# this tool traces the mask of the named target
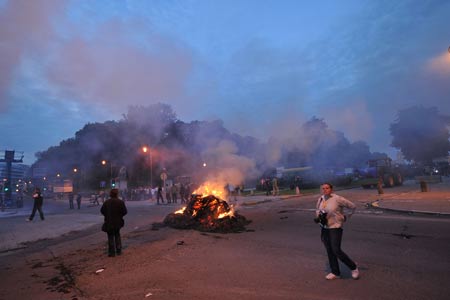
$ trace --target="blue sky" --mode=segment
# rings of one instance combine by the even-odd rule
[[[389,146],[391,139],[388,129],[398,110],[413,105],[436,106],[442,114],[450,114],[450,54],[447,50],[450,45],[450,1],[362,1],[296,1],[232,0],[140,1],[0,0],[0,126],[3,130],[0,148],[25,151],[25,162],[33,163],[34,154],[71,137],[88,122],[119,120],[129,105],[142,105],[160,102],[169,103],[182,121],[222,119],[229,130],[266,139],[272,135],[288,135],[313,116],[323,118],[331,128],[342,131],[350,141],[366,140],[373,151],[394,152]]]

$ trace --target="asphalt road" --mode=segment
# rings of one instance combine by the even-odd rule
[[[349,270],[342,266],[343,279],[328,282],[323,278],[328,273],[326,254],[320,240],[320,229],[312,221],[315,196],[309,196],[282,200],[270,198],[265,201],[253,201],[238,207],[239,212],[252,221],[245,232],[237,234],[216,234],[156,227],[150,224],[161,220],[176,207],[130,204],[124,232],[124,255],[110,259],[106,255],[106,237],[96,225],[55,238],[42,240],[28,244],[23,248],[5,252],[0,255],[0,299],[244,299],[448,299],[450,272],[450,243],[449,218],[414,216],[381,212],[365,208],[366,194],[359,189],[341,192],[357,203],[358,211],[345,226],[342,248],[358,263],[362,274],[359,280],[351,279]],[[23,218],[16,217],[7,222],[23,222]],[[79,214],[96,214],[87,208]],[[77,214],[69,211],[66,218]],[[36,221],[33,225],[38,226],[42,224]]]

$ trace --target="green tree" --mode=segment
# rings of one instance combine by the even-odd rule
[[[450,116],[445,115],[441,115],[436,107],[426,108],[422,106],[415,106],[399,111],[397,119],[390,126],[390,132],[393,138],[391,145],[401,151],[407,160],[423,164],[431,164],[433,159],[440,157],[447,156],[450,149],[449,132]]]

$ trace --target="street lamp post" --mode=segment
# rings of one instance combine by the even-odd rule
[[[77,174],[78,170],[77,168],[73,168],[72,183],[72,193],[76,192],[75,191],[75,190],[79,190],[78,189]]]
[[[149,152],[150,160],[150,185],[152,189],[153,187],[153,166],[152,155],[151,148],[147,147],[148,146],[143,146],[142,149],[143,152],[145,153]]]
[[[114,187],[112,185],[112,166],[113,168],[112,162],[109,162],[110,166],[110,183],[108,183],[112,186],[110,187]],[[107,163],[107,161],[106,160],[102,160],[101,163],[104,167]]]

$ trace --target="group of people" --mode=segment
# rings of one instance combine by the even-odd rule
[[[156,199],[158,205],[163,204],[178,203],[178,199],[182,203],[188,203],[191,191],[191,187],[190,184],[185,184],[181,183],[170,184],[166,184],[166,186],[160,185],[154,188],[145,187],[141,187],[119,191],[119,196],[122,200],[127,201],[137,201],[152,200]]]
[[[70,209],[74,209],[74,200],[75,196],[74,193],[69,193],[68,197],[69,201],[69,207]],[[82,196],[80,193],[77,193],[76,198],[77,208],[79,209],[81,208],[81,204]]]
[[[260,182],[262,189],[266,192],[266,196],[272,195],[274,196],[278,196],[279,194],[279,185],[278,178],[276,177],[271,178],[267,177],[268,178],[262,178]],[[300,176],[295,176],[295,177],[291,184],[290,183],[290,188],[295,190],[296,195],[300,195],[302,180]]]
[[[343,226],[346,221],[350,219],[354,212],[356,207],[352,202],[343,197],[333,193],[333,185],[329,183],[325,183],[321,185],[322,190],[322,194],[317,201],[314,221],[320,225],[321,229],[321,239],[326,251],[331,272],[324,277],[328,280],[339,279],[341,274],[339,264],[339,260],[351,270],[351,275],[353,279],[359,279],[360,273],[357,265],[341,248],[343,233]],[[101,229],[107,234],[108,242],[108,255],[111,257],[122,254],[122,244],[120,230],[125,225],[124,217],[127,213],[127,209],[124,201],[119,198],[119,189],[111,189],[109,198],[102,205],[100,211],[104,218],[104,223]],[[27,220],[32,221],[35,215],[38,210],[41,220],[44,220],[44,215],[42,210],[43,200],[40,189],[36,188],[33,194],[34,203],[31,215]]]
[[[191,188],[189,184],[184,185],[183,183],[177,183],[167,187],[163,189],[162,185],[159,185],[156,191],[156,195],[157,205],[164,204],[165,202],[168,204],[174,203],[178,203],[178,197],[181,203],[187,203],[191,194]]]
[[[261,184],[263,188],[266,192],[266,196],[272,195],[274,196],[278,196],[279,194],[279,190],[278,181],[277,177],[273,177],[272,179],[269,178],[265,178],[261,179]]]

